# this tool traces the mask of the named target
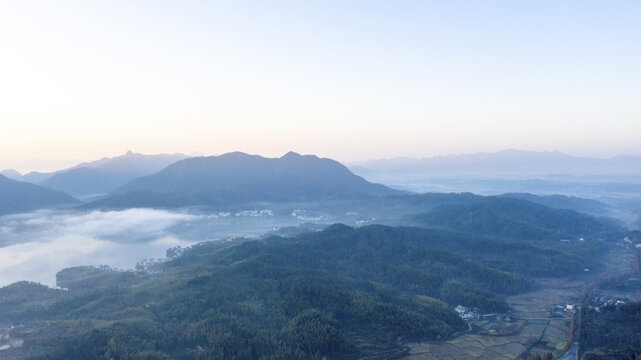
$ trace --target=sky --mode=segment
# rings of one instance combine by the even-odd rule
[[[543,151],[557,150],[574,155],[605,157],[622,154],[641,155],[641,1],[456,1],[64,1],[7,0],[0,2],[0,167],[43,171],[132,151],[147,153],[219,154],[235,150],[267,156],[280,156],[289,150],[329,157],[345,162],[401,156],[422,157],[447,154],[516,149]]]

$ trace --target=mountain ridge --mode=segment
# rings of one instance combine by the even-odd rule
[[[154,174],[132,180],[113,192],[106,198],[92,205],[123,206],[132,199],[127,206],[136,206],[137,198],[144,198],[146,203],[162,204],[203,205],[230,201],[255,202],[265,201],[270,202],[313,201],[322,199],[361,196],[379,196],[402,193],[379,184],[371,183],[359,176],[355,175],[344,165],[331,159],[289,152],[279,158],[270,158],[238,152],[232,152],[217,156],[197,157],[181,160]]]
[[[67,194],[36,185],[7,178],[6,176],[0,174],[0,215],[25,212],[31,211],[43,208],[71,205],[78,203],[78,200]]]
[[[120,186],[133,179],[154,173],[175,162],[187,157],[181,153],[146,155],[129,151],[126,154],[110,158],[106,157],[94,161],[81,163],[75,166],[50,173],[31,172],[23,175],[7,170],[13,175],[15,180],[29,182],[79,197],[87,197],[109,193]]]

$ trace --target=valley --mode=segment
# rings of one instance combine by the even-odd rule
[[[550,352],[557,358],[564,360],[575,360],[578,344],[575,344],[569,352],[566,346],[569,339],[570,325],[575,312],[559,311],[558,306],[564,308],[568,304],[575,306],[580,303],[583,296],[595,283],[635,270],[635,251],[614,246],[603,260],[603,267],[598,271],[574,280],[545,278],[536,280],[541,284],[541,289],[505,298],[511,310],[507,315],[514,319],[506,323],[501,316],[484,316],[471,323],[473,331],[442,342],[429,342],[408,344],[409,354],[402,359],[426,360],[455,359],[511,360],[530,352],[542,354]],[[630,301],[641,301],[640,293],[624,292],[610,295],[626,298]],[[506,334],[498,332],[490,333],[491,329],[499,329],[508,327],[517,327],[516,331]]]
[[[569,336],[572,321],[584,294],[592,285],[629,271],[641,238],[621,221],[607,216],[612,208],[601,201],[568,196],[515,193],[487,196],[465,193],[408,193],[368,182],[333,160],[290,153],[278,159],[232,152],[221,156],[183,159],[157,173],[136,179],[104,196],[69,205],[0,216],[0,305],[5,311],[0,316],[6,339],[18,339],[1,353],[12,360],[76,358],[127,359],[293,358],[386,359],[510,359],[547,354],[567,358],[580,349]],[[31,190],[47,192],[52,190],[29,184]]]
[[[465,1],[296,1],[0,0],[0,360],[641,360],[641,1]]]
[[[342,358],[395,358],[401,355],[410,359],[475,359],[512,358],[530,352],[552,352],[559,357],[564,351],[563,342],[568,341],[569,319],[568,314],[554,315],[555,306],[579,302],[582,293],[591,282],[629,269],[629,262],[621,262],[621,258],[633,259],[627,249],[607,245],[608,256],[591,265],[596,270],[586,273],[582,264],[571,265],[578,260],[558,252],[556,259],[565,263],[547,269],[547,262],[539,263],[541,249],[515,244],[510,240],[488,242],[482,238],[440,230],[375,225],[358,228],[333,225],[323,231],[298,235],[291,238],[268,237],[257,240],[239,238],[228,242],[206,242],[189,247],[163,262],[151,263],[141,271],[113,271],[109,269],[78,267],[64,270],[57,274],[57,285],[68,290],[62,292],[26,283],[18,283],[0,290],[0,303],[10,313],[0,314],[0,321],[7,326],[20,322],[26,323],[26,330],[20,330],[25,346],[6,350],[11,359],[28,359],[44,351],[50,354],[75,352],[73,332],[78,331],[92,337],[94,333],[121,331],[142,341],[148,336],[137,328],[147,322],[159,337],[177,327],[194,327],[212,315],[194,313],[188,307],[167,318],[169,308],[179,304],[208,307],[217,304],[227,309],[214,316],[224,318],[233,313],[242,318],[222,327],[236,336],[248,332],[260,337],[255,342],[243,343],[252,349],[248,357],[276,351],[326,351]],[[288,348],[278,350],[269,344],[287,337],[288,321],[295,314],[312,317],[303,321],[320,321],[334,337],[305,347],[297,340]],[[178,339],[183,347],[237,353],[236,345],[208,345],[210,340],[192,338],[186,334]],[[456,303],[475,309],[480,313],[467,325],[452,309]],[[187,353],[178,352],[175,347],[154,346],[142,348],[176,358],[193,358]],[[528,265],[525,269],[506,258],[495,257],[508,249]],[[222,292],[201,306],[193,302],[213,296],[202,292],[206,288]],[[88,348],[119,352],[118,348],[98,342]],[[61,340],[56,345],[44,345],[52,335]],[[568,246],[557,240],[545,246],[551,247]],[[556,274],[545,279],[526,274]],[[164,299],[164,289],[173,292],[171,299]],[[33,299],[23,303],[13,301],[24,296]],[[140,324],[131,323],[134,312]],[[550,254],[556,251],[550,248],[542,252]],[[278,317],[263,319],[266,313]],[[275,332],[279,334],[275,339],[269,334]]]

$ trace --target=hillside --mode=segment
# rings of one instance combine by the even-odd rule
[[[79,201],[64,193],[52,190],[28,183],[12,180],[0,174],[0,215],[15,213],[26,212],[42,208],[54,207],[74,204]]]
[[[150,271],[124,272],[85,267],[65,269],[57,275],[58,285],[69,290],[63,291],[27,283],[19,283],[0,289],[0,324],[25,323],[12,336],[25,338],[25,346],[7,352],[14,359],[32,359],[47,354],[49,359],[86,358],[123,358],[188,359],[221,358],[251,359],[262,358],[330,358],[351,359],[378,352],[403,353],[403,342],[444,338],[467,328],[452,308],[459,304],[478,307],[486,311],[505,311],[503,296],[524,292],[535,286],[527,274],[535,272],[549,276],[565,276],[569,273],[581,273],[584,264],[575,257],[549,250],[479,239],[451,232],[411,228],[398,228],[375,225],[356,229],[338,224],[321,231],[290,238],[272,237],[256,241],[206,242],[177,253],[168,251],[169,261],[151,266]],[[500,254],[514,254],[510,260]]]
[[[582,359],[589,360],[604,360],[637,359],[641,358],[641,308],[641,302],[632,302],[621,305],[613,305],[603,306],[597,310],[592,307],[582,309],[582,320],[580,336]]]
[[[114,190],[133,179],[158,172],[170,164],[186,158],[181,154],[172,154],[146,155],[130,152],[118,157],[101,159],[93,162],[81,164],[73,168],[57,172],[41,182],[41,185],[56,190],[82,197],[100,195],[105,194]]]
[[[586,199],[572,196],[558,195],[536,195],[528,193],[507,193],[499,196],[506,197],[525,200],[557,209],[566,209],[597,216],[604,216],[608,211],[608,205],[597,200],[591,199]]]
[[[114,189],[131,179],[127,176],[116,173],[111,174],[96,168],[86,167],[81,167],[68,170],[54,175],[42,183],[41,185],[48,188],[66,192],[76,196],[84,196],[99,195]]]
[[[19,181],[22,176],[22,174],[14,169],[6,169],[1,171],[0,170],[0,175],[2,175],[10,179]]]
[[[339,199],[397,194],[401,193],[381,185],[371,183],[351,173],[345,166],[331,159],[324,159],[309,155],[304,156],[291,152],[280,158],[268,158],[236,152],[218,156],[191,158],[180,161],[155,174],[133,180],[116,191],[112,196],[89,205],[97,207],[165,206],[206,205],[233,202],[281,202],[314,201],[325,199]]]
[[[624,229],[611,219],[594,217],[566,209],[555,209],[525,200],[505,197],[480,197],[465,203],[439,205],[429,212],[417,216],[416,220],[423,225],[439,227],[489,236],[526,240],[554,240],[586,238],[597,239],[615,239],[624,233]]]

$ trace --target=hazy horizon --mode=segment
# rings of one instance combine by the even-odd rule
[[[149,155],[168,154],[183,154],[189,157],[204,156],[217,156],[232,152],[238,151],[270,158],[277,158],[282,156],[291,151],[299,153],[303,155],[314,155],[323,158],[332,158],[321,154],[299,152],[293,149],[280,153],[269,154],[259,153],[253,153],[241,150],[232,150],[219,153],[208,154],[198,151],[186,154],[179,151],[169,151],[161,153],[146,153],[130,150],[118,154],[101,156],[95,158],[59,159],[29,159],[21,161],[0,161],[0,171],[9,170],[13,170],[17,171],[23,175],[32,172],[40,172],[45,173],[58,171],[73,167],[82,164],[106,158],[113,158],[125,155],[132,151],[135,154]],[[581,157],[599,159],[609,159],[624,156],[641,156],[632,154],[623,153],[610,156],[590,156],[578,154],[572,154],[555,150],[530,150],[507,148],[494,151],[464,152],[458,152],[438,154],[423,156],[408,156],[402,155],[385,157],[357,159],[349,161],[333,158],[332,159],[338,161],[347,166],[352,166],[361,164],[369,161],[401,159],[422,159],[439,157],[480,154],[487,153],[487,154],[505,151],[519,151],[544,153],[559,152],[565,155],[576,157]]]

